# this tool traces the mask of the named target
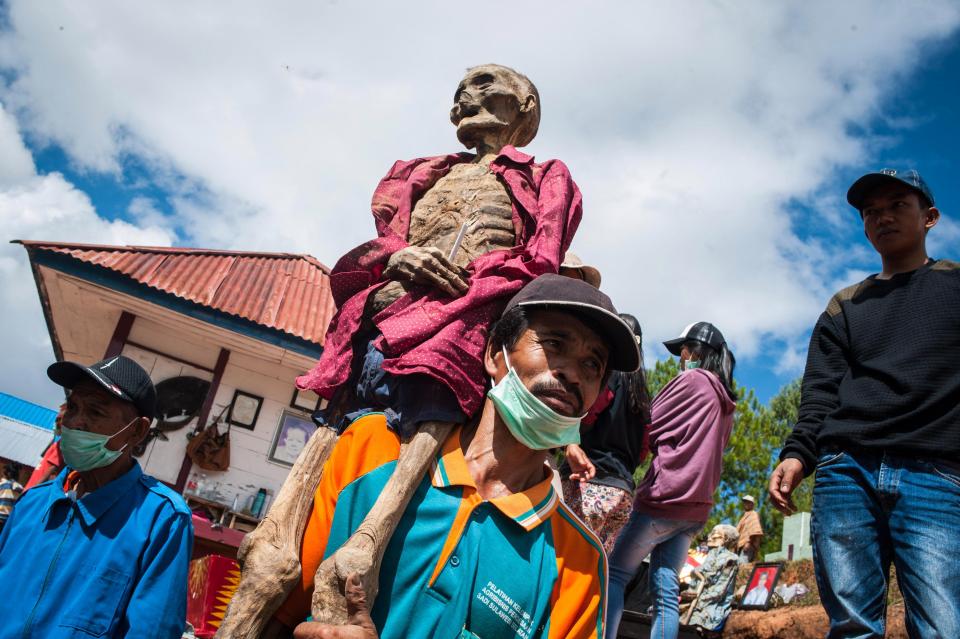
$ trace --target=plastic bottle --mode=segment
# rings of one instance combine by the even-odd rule
[[[204,497],[204,492],[206,489],[206,477],[205,473],[200,473],[196,482],[196,486],[195,493],[197,496]]]
[[[253,503],[252,512],[255,517],[259,518],[261,515],[261,511],[263,508],[266,497],[266,489],[260,488],[257,493]]]

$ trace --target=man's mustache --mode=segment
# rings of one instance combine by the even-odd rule
[[[560,380],[553,382],[548,382],[544,381],[534,383],[530,392],[536,396],[544,395],[548,396],[553,395],[563,395],[572,396],[575,404],[575,414],[579,415],[583,413],[583,397],[578,387],[564,385]],[[567,400],[568,396],[563,398]]]

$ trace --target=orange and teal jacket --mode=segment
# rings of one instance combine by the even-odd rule
[[[543,481],[522,492],[485,501],[479,494],[463,457],[458,429],[450,436],[407,507],[386,550],[379,577],[380,588],[371,615],[382,639],[406,637],[453,639],[457,637],[508,638],[603,638],[607,574],[606,559],[598,538],[563,505],[551,485],[548,471]],[[358,418],[341,436],[324,467],[301,549],[302,581],[277,613],[277,618],[291,628],[308,617],[315,572],[320,563],[346,541],[372,507],[396,465],[401,444],[381,413]]]

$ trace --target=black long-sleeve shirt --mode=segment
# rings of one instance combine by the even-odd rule
[[[795,458],[801,460],[808,475],[815,469],[818,449],[889,451],[900,456],[960,461],[960,262],[932,260],[916,271],[898,274],[886,281],[871,277],[834,295],[813,331],[803,381],[798,421],[780,454],[780,459]]]
[[[630,412],[628,394],[623,373],[616,372],[611,377],[608,386],[614,395],[612,402],[599,416],[591,427],[581,426],[581,446],[595,467],[596,475],[590,482],[615,487],[632,493],[635,488],[633,473],[642,460],[644,444],[644,430],[646,426],[643,419]],[[561,477],[567,477],[571,471],[565,459],[560,469]]]

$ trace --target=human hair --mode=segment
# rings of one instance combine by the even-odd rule
[[[489,340],[494,354],[502,349],[512,351],[525,330],[529,327],[530,319],[529,310],[536,310],[527,307],[516,306],[503,314],[491,329]],[[569,313],[593,332],[603,339],[606,334],[591,317],[570,311],[563,311]],[[609,379],[611,372],[606,361],[604,365],[604,374],[601,385],[602,388]],[[550,307],[543,307],[543,310],[550,310]]]
[[[540,98],[537,88],[527,76],[509,67],[493,63],[480,65],[467,69],[467,73],[482,69],[501,73],[506,81],[515,92],[522,106],[526,96],[532,95],[535,100],[534,107],[530,110],[522,113],[516,124],[516,129],[513,135],[512,144],[517,147],[521,147],[530,143],[535,137],[539,127],[541,113],[540,108]]]
[[[502,315],[500,319],[491,327],[490,342],[494,353],[503,349],[512,350],[523,333],[529,327],[529,319],[524,307],[516,306]]]
[[[720,532],[723,536],[723,545],[729,548],[735,545],[739,539],[739,532],[736,527],[728,524],[719,524],[710,532]]]
[[[133,402],[123,400],[121,402],[122,406],[121,411],[124,419],[127,424],[137,418],[144,417]]]
[[[682,345],[699,361],[699,368],[709,371],[717,375],[730,398],[736,402],[737,397],[733,377],[735,365],[735,357],[724,341],[717,350],[704,342],[696,340],[689,340]]]
[[[636,339],[640,355],[639,366],[636,371],[620,373],[627,393],[629,411],[636,416],[640,417],[643,424],[650,423],[650,406],[651,402],[647,385],[641,345],[642,337],[642,330],[635,316],[621,312],[620,317],[631,329]]]
[[[304,435],[305,441],[310,439],[311,432],[307,426],[295,422],[290,424],[284,429],[283,436],[283,444],[285,445],[291,433],[298,431]]]

